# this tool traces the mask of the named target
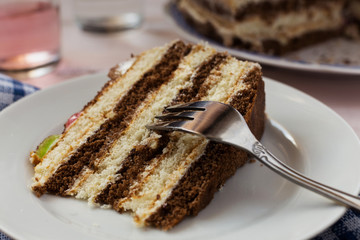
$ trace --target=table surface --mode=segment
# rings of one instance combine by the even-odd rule
[[[73,77],[107,70],[116,64],[129,58],[132,53],[137,53],[155,46],[162,45],[172,40],[182,38],[174,30],[172,23],[167,19],[163,10],[166,0],[144,1],[145,17],[144,22],[140,28],[131,30],[108,34],[93,33],[82,31],[77,25],[74,16],[72,6],[70,0],[63,0],[61,3],[62,27],[62,35],[61,50],[62,58],[55,71],[42,77],[24,81],[42,88],[45,88],[63,81],[69,81]],[[360,135],[360,76],[352,75],[331,74],[296,71],[267,66],[263,66],[263,72],[264,76],[274,79],[296,88],[306,93],[319,100],[331,108],[349,123],[359,137]]]

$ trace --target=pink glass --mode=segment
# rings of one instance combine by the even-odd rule
[[[59,13],[57,5],[50,2],[42,1],[12,1],[2,2],[0,1],[0,70],[21,70],[30,69],[56,62],[59,60],[60,32]]]

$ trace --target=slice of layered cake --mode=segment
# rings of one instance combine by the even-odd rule
[[[212,100],[230,104],[240,111],[244,116],[254,134],[260,139],[264,126],[264,87],[259,64],[240,61],[224,53],[219,53],[207,45],[188,45],[180,41],[175,41],[165,46],[151,49],[112,69],[109,75],[111,79],[94,98],[74,117],[69,120],[64,131],[53,145],[51,140],[45,140],[36,151],[31,153],[31,162],[35,164],[32,189],[37,196],[47,193],[87,200],[91,205],[110,207],[121,213],[130,212],[134,217],[135,222],[141,226],[152,226],[166,230],[172,228],[186,216],[195,215],[209,203],[218,189],[248,160],[247,154],[231,146],[211,142],[201,137],[178,132],[165,133],[149,131],[145,126],[153,122],[155,116],[161,114],[166,106],[200,100]],[[49,151],[40,151],[43,144]]]
[[[280,55],[336,36],[340,33],[345,21],[343,14],[346,0],[315,0],[311,1],[307,0],[228,0],[224,1],[210,0],[176,0],[178,8],[182,13],[191,26],[195,28],[198,32],[229,47],[234,47],[259,52]]]

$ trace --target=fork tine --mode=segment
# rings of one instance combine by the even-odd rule
[[[183,126],[187,121],[185,120],[181,120],[183,121],[160,121],[162,122],[146,125],[146,129],[147,128],[151,130],[163,130],[167,131],[182,130],[184,131],[185,130],[180,127]]]
[[[175,105],[167,107],[165,109],[170,112],[174,112],[189,111],[205,111],[206,104],[207,106],[209,102],[207,101],[197,101],[199,102],[194,102],[182,104]]]
[[[196,113],[196,112],[192,111],[194,112],[184,111],[186,112],[172,112],[166,113],[162,115],[159,116],[155,116],[155,118],[162,120],[174,120],[178,119],[193,120]]]

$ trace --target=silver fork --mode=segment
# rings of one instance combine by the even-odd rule
[[[294,183],[320,194],[341,204],[360,210],[360,198],[320,183],[305,176],[283,163],[270,152],[257,140],[248,127],[244,119],[238,111],[229,105],[212,101],[200,101],[191,103],[173,106],[165,108],[168,113],[155,117],[161,121],[152,125],[147,125],[148,129],[156,130],[175,131],[181,131],[195,134],[203,136],[213,141],[225,143],[233,145],[246,151],[252,155],[270,169]]]

